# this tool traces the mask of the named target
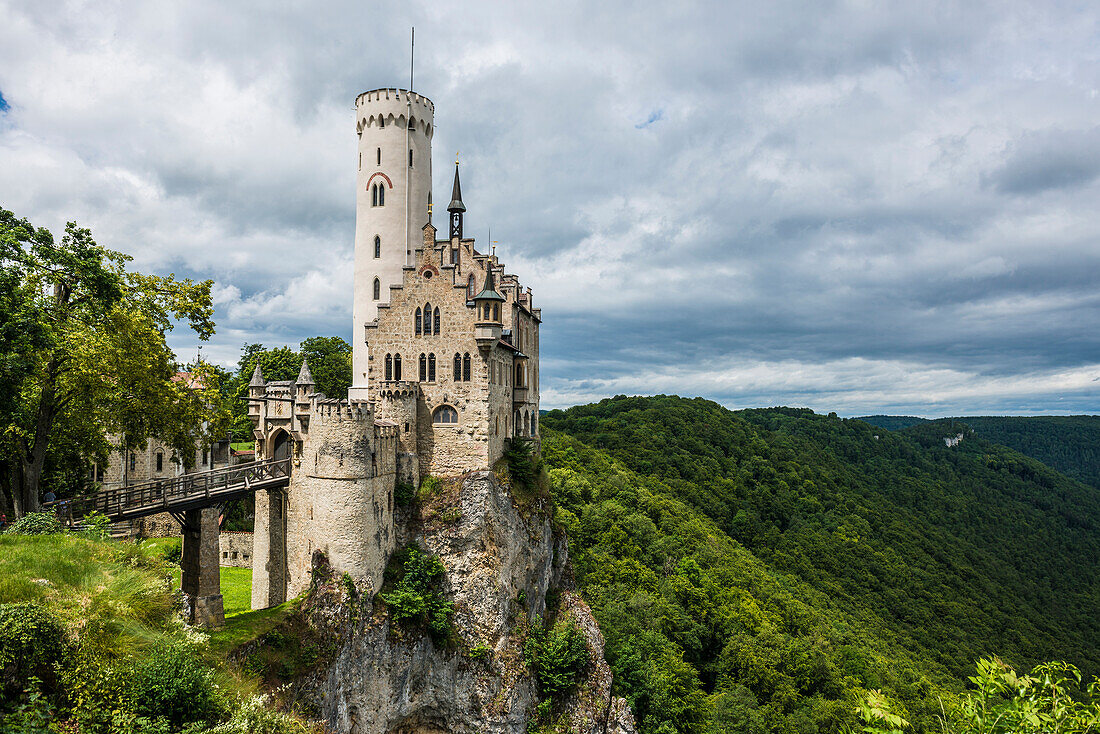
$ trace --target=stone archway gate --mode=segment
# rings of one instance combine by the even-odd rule
[[[189,600],[188,617],[192,623],[214,626],[224,623],[224,611],[220,586],[219,549],[219,517],[225,503],[259,490],[273,490],[288,487],[292,460],[288,457],[252,462],[169,478],[153,480],[48,503],[69,525],[95,510],[115,522],[135,519],[168,511],[183,527],[182,588]]]

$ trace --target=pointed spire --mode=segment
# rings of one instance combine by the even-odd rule
[[[262,387],[266,385],[265,381],[262,374],[260,365],[258,361],[248,387]]]
[[[300,372],[296,382],[299,385],[316,385],[311,375],[307,362],[303,360]]]
[[[461,199],[461,194],[458,163],[456,160],[456,164],[452,193],[452,200],[448,206],[448,211],[453,213],[456,212],[465,212],[466,208]]]
[[[494,271],[490,263],[487,267],[487,274],[482,291],[474,297],[474,301],[481,300],[489,300],[503,301],[507,300],[495,290],[495,280]]]

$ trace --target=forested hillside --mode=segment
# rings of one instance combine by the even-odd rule
[[[1068,476],[1100,489],[1100,415],[1080,415],[1075,416],[975,416],[946,419],[966,424],[980,437],[993,443],[1001,444],[1042,462]],[[893,431],[901,430],[924,422],[928,419],[907,416],[875,415],[858,418],[875,426]]]
[[[943,445],[953,425],[930,421],[896,434],[877,430],[863,421],[815,415],[809,410],[774,409],[731,412],[707,400],[661,396],[649,398],[616,398],[545,415],[545,455],[563,521],[569,530],[579,584],[608,638],[608,654],[624,694],[632,697],[648,732],[667,722],[680,731],[700,730],[706,720],[737,731],[807,731],[835,725],[858,690],[881,687],[901,701],[919,729],[932,730],[938,690],[956,688],[980,656],[998,654],[1020,667],[1048,659],[1068,659],[1091,675],[1100,671],[1100,492],[1061,475],[1039,462],[968,433],[957,448]]]

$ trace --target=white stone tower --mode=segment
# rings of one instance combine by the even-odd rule
[[[434,105],[428,98],[408,90],[389,88],[364,92],[356,98],[357,131],[359,139],[356,202],[353,326],[353,375],[349,399],[366,400],[369,351],[365,326],[377,317],[378,305],[390,301],[390,286],[402,284],[402,268],[412,265],[412,253],[423,241],[423,226],[427,223],[431,188],[431,139],[434,132]]]

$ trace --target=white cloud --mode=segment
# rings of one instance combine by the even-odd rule
[[[135,267],[216,281],[218,334],[203,355],[231,364],[245,341],[293,345],[315,333],[350,335],[354,160],[353,98],[363,89],[407,83],[407,26],[417,25],[417,87],[436,102],[435,170],[462,149],[468,230],[483,238],[490,224],[504,260],[532,287],[544,312],[544,374],[554,404],[622,391],[698,393],[729,401],[802,402],[824,409],[922,404],[1008,406],[1017,395],[1035,410],[1072,403],[1076,410],[1099,410],[1096,388],[1078,381],[1100,361],[1100,220],[1095,142],[1100,109],[1098,9],[1069,3],[995,4],[613,3],[402,5],[349,1],[310,6],[188,2],[46,3],[0,0],[0,92],[11,108],[0,114],[0,205],[58,232],[69,218],[91,227],[101,243],[135,256]],[[685,355],[708,364],[706,371],[672,369]],[[181,356],[195,353],[189,335],[172,336]],[[437,174],[437,193],[446,193],[449,176]]]

